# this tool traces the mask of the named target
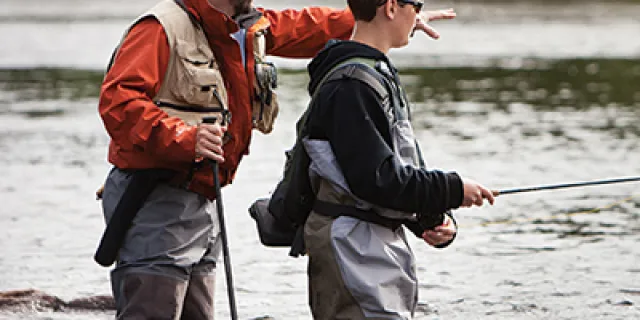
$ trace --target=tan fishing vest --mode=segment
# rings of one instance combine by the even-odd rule
[[[170,116],[177,117],[192,125],[199,124],[204,117],[230,118],[227,93],[219,66],[209,45],[204,31],[198,23],[190,18],[186,11],[172,0],[164,0],[139,17],[129,29],[143,19],[149,17],[154,17],[160,22],[166,34],[171,52],[163,83],[153,101]],[[275,68],[272,64],[265,61],[266,53],[265,35],[267,30],[257,31],[254,38],[253,51],[255,62],[255,96],[252,100],[253,127],[264,133],[270,133],[279,109],[274,90],[277,86],[277,77]]]

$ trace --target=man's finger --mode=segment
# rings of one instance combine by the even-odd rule
[[[452,19],[456,17],[457,15],[454,11],[453,9],[448,9],[446,10],[440,10],[436,11],[437,13],[429,19],[429,21],[438,20],[448,19]]]
[[[205,131],[213,134],[214,135],[222,136],[227,129],[226,126],[222,127],[218,124],[203,123],[199,125],[203,128],[206,129]]]
[[[451,19],[455,18],[457,15],[453,9],[443,9],[445,10],[440,10],[426,11],[422,13],[421,14],[422,19],[427,22],[436,20]]]
[[[426,24],[422,23],[416,25],[416,30],[420,30],[424,32],[429,36],[434,39],[438,39],[440,36],[440,34],[432,27]]]
[[[215,161],[219,163],[223,163],[225,161],[224,158],[224,157],[217,153],[209,150],[204,150],[199,153],[202,157]]]
[[[210,151],[222,155],[223,153],[222,145],[218,143],[218,144],[208,140],[203,140],[200,145],[197,149],[199,151]]]
[[[222,135],[223,133],[221,132],[217,134],[211,131],[206,130],[202,130],[200,134],[199,140],[201,143],[206,142],[210,142],[211,144],[218,145],[222,145],[223,143]]]
[[[205,138],[207,138],[207,142],[215,146],[222,146],[223,142],[223,140],[221,136],[215,135],[209,135]]]

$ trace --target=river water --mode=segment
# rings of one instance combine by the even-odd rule
[[[428,8],[456,8],[460,16],[456,20],[436,23],[443,39],[434,41],[418,35],[408,48],[392,52],[393,59],[403,70],[403,81],[414,104],[414,125],[430,167],[459,172],[494,189],[640,175],[640,5],[591,2],[497,2],[433,1]],[[106,62],[128,22],[156,1],[32,0],[3,0],[0,15],[0,212],[0,291],[34,288],[67,300],[109,293],[108,271],[91,260],[104,226],[99,203],[93,197],[110,167],[105,159],[108,139],[96,111],[98,88]],[[500,196],[494,206],[456,211],[461,230],[454,246],[439,251],[411,238],[417,258],[421,286],[418,319],[640,319],[640,188],[635,183]],[[307,76],[302,70],[308,60],[275,59],[281,71],[282,111],[275,130],[270,136],[255,135],[250,155],[243,161],[235,183],[223,190],[240,318],[310,319],[306,298],[305,259],[289,259],[286,250],[261,247],[247,209],[253,199],[268,194],[278,180],[286,148],[293,143],[293,123],[305,108]],[[0,319],[111,319],[112,313],[69,313],[27,309],[22,312],[0,312]],[[217,307],[218,319],[229,318],[223,272],[218,275]],[[257,1],[266,7],[300,7],[299,1]],[[342,7],[340,1],[316,2]]]

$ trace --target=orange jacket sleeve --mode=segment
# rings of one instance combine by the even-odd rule
[[[354,19],[350,10],[339,10],[322,7],[311,7],[300,10],[289,9],[284,11],[264,10],[264,16],[270,21],[271,25],[267,39],[267,54],[277,56],[297,58],[310,58],[316,55],[330,39],[346,39],[350,37],[354,26]]]
[[[188,125],[178,118],[170,117],[155,105],[152,99],[157,93],[163,80],[170,56],[170,50],[166,35],[160,23],[153,18],[147,18],[135,25],[125,38],[102,85],[99,104],[99,111],[109,135],[115,144],[124,149],[140,148],[151,155],[173,162],[191,162],[195,156],[195,142],[196,128]]]

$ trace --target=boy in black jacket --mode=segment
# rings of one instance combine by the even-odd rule
[[[309,300],[314,319],[411,319],[415,311],[418,289],[414,257],[407,243],[402,225],[406,226],[432,246],[444,247],[454,239],[456,228],[449,213],[451,209],[483,204],[485,198],[493,204],[494,199],[490,190],[471,180],[461,178],[455,173],[426,169],[409,121],[409,106],[395,69],[386,55],[390,49],[405,46],[414,28],[427,28],[419,14],[423,3],[416,0],[348,0],[356,21],[356,27],[351,40],[329,44],[309,65],[311,80],[309,92],[314,97],[306,124],[306,130],[303,140],[305,149],[311,160],[309,171],[317,199],[304,227],[304,238],[309,257]]]

